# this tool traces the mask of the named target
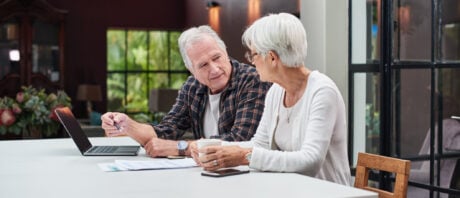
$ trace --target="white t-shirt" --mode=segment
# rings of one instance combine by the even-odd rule
[[[208,94],[208,99],[209,99],[206,105],[205,113],[203,122],[204,130],[204,134],[205,138],[209,138],[213,136],[219,135],[218,130],[218,123],[220,111],[219,110],[219,105],[221,94],[222,93],[217,93],[219,94],[213,94],[215,95]]]
[[[289,107],[285,107],[283,103],[283,99],[281,99],[281,103],[279,107],[278,113],[279,115],[277,119],[277,125],[275,129],[274,138],[274,143],[276,148],[282,151],[293,151],[295,150],[293,146],[292,141],[293,136],[291,130],[292,132],[292,128],[293,120],[296,116],[298,110],[301,103],[297,102],[294,106]],[[285,97],[285,93],[284,91],[283,98]]]

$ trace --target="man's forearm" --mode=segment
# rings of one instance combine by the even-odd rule
[[[128,135],[139,143],[139,144],[144,145],[153,138],[157,136],[154,129],[151,125],[148,124],[138,123],[134,121],[133,120],[131,124],[128,125],[130,126],[126,131]]]

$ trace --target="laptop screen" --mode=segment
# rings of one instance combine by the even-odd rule
[[[57,108],[55,111],[61,123],[64,127],[67,132],[72,138],[81,152],[82,154],[86,151],[92,147],[92,146],[88,138],[82,129],[76,118],[74,116],[70,109],[71,108],[65,107],[61,108]]]

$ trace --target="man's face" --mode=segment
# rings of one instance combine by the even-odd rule
[[[210,90],[211,94],[216,94],[222,91],[227,85],[229,81],[231,74],[232,67],[229,60],[227,53],[219,47],[216,41],[210,37],[207,37],[202,40],[193,44],[187,49],[187,53],[190,59],[192,66],[191,72],[199,82],[207,86]]]

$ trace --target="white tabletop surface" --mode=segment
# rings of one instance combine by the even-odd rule
[[[118,157],[96,156],[86,157],[82,156],[71,139],[46,139],[44,140],[22,140],[0,141],[0,197],[4,198],[27,197],[35,198],[40,197],[75,197],[82,198],[97,197],[122,198],[145,197],[156,197],[202,198],[209,197],[216,198],[269,197],[280,198],[303,197],[377,197],[376,193],[345,186],[293,173],[273,173],[252,171],[248,174],[218,178],[200,176],[201,171],[200,167],[182,169],[111,172],[104,172],[99,168],[98,163],[113,162],[117,159],[136,160],[156,160],[145,155],[145,151],[141,149],[138,157]],[[95,145],[136,145],[130,138],[123,137],[121,138],[91,138],[91,142]]]

